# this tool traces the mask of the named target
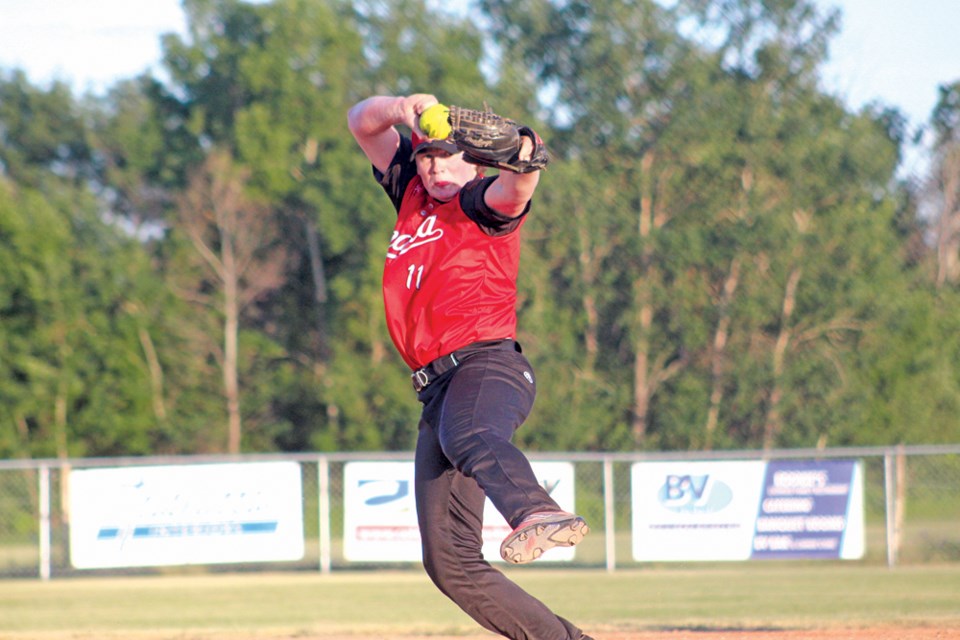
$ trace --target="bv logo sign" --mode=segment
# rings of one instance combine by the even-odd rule
[[[719,511],[731,503],[733,495],[731,488],[723,482],[716,481],[711,482],[709,474],[699,475],[668,474],[658,492],[658,500],[662,506],[673,511],[682,512],[698,512],[702,513]]]
[[[631,467],[631,484],[633,523],[632,537],[634,558],[639,561],[687,561],[740,560],[749,558],[752,548],[752,535],[766,467],[765,461],[690,461],[638,462]]]

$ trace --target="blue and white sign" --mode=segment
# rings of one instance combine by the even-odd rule
[[[70,556],[72,565],[77,569],[299,560],[304,554],[301,478],[299,465],[292,462],[129,467],[71,471],[69,477],[71,526],[70,531]]]
[[[691,462],[639,462],[632,466],[633,536],[633,557],[639,561],[745,560],[750,555],[754,521],[764,472],[764,461],[714,462]]]
[[[861,463],[852,460],[778,461],[687,461],[635,463],[632,468],[632,538],[634,558],[639,561],[730,561],[771,558],[859,558],[864,554],[863,485]]]
[[[344,557],[351,561],[396,562],[416,562],[422,560],[421,543],[418,526],[414,493],[414,464],[410,462],[351,462],[344,465]],[[532,462],[533,470],[540,482],[564,510],[575,511],[574,496],[574,471],[571,462]],[[502,561],[499,552],[500,541],[512,531],[488,498],[485,504],[483,520],[483,555],[489,561]],[[575,548],[563,547],[549,550],[540,561],[568,561],[574,558]]]
[[[857,559],[863,557],[865,549],[862,464],[851,460],[796,461],[776,460],[768,463],[754,532],[752,559]]]
[[[351,462],[344,465],[344,556],[349,561],[417,561],[421,559],[421,552],[414,493],[414,466],[412,462]]]

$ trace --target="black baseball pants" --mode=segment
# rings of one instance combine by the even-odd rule
[[[537,480],[526,457],[511,442],[514,431],[524,422],[533,406],[536,390],[532,367],[517,347],[508,351],[501,348],[479,348],[420,392],[419,397],[424,406],[420,421],[415,464],[415,491],[425,570],[438,588],[484,628],[516,640],[577,640],[583,635],[579,628],[550,611],[543,603],[526,592],[482,558],[482,519],[485,495],[489,497],[513,529],[529,514],[560,508]]]

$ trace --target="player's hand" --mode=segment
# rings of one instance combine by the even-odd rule
[[[409,127],[413,131],[420,133],[419,124],[420,115],[427,109],[432,106],[439,103],[438,99],[432,94],[413,94],[402,99],[402,104],[403,118],[402,123]]]

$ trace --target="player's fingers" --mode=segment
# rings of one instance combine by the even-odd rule
[[[414,94],[407,97],[404,104],[405,112],[405,118],[412,129],[418,129],[419,116],[428,108],[438,103],[437,98],[431,94]]]

